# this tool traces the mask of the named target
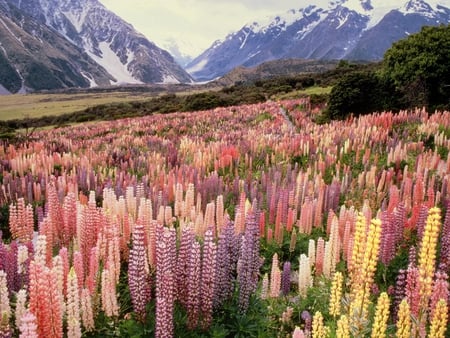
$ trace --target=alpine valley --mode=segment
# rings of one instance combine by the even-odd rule
[[[376,0],[337,0],[331,2],[326,6],[310,5],[306,7],[292,10],[265,21],[255,21],[244,26],[238,31],[230,34],[223,40],[216,41],[209,48],[187,65],[186,70],[198,81],[206,81],[222,76],[238,66],[252,67],[271,60],[295,58],[333,60],[337,59],[360,60],[380,60],[385,52],[394,42],[420,30],[422,26],[450,24],[450,0],[412,0],[408,1]]]
[[[189,83],[193,80],[188,73],[182,69],[168,52],[158,47],[137,31],[129,24],[107,9],[98,0],[0,0],[0,91],[4,93],[12,93],[73,87],[91,87],[117,84],[164,83]]]

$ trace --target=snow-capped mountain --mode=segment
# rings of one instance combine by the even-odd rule
[[[32,90],[55,89],[69,87],[88,87],[93,84],[102,85],[107,85],[113,80],[112,76],[96,63],[82,50],[42,23],[26,15],[12,4],[5,0],[0,0],[0,94],[23,92]]]
[[[255,21],[244,26],[238,31],[228,35],[225,39],[216,41],[213,45],[189,63],[186,69],[195,79],[201,81],[210,80],[223,75],[237,66],[251,67],[270,60],[290,58],[321,59],[343,59],[376,60],[381,59],[388,48],[396,41],[420,30],[422,26],[445,24],[450,23],[450,0],[410,0],[406,1],[378,0],[336,0],[328,3],[328,6],[310,5],[303,8],[292,10],[264,21]]]
[[[179,66],[168,52],[158,47],[137,31],[129,24],[107,9],[97,0],[2,0],[14,4],[18,10],[50,28],[65,38],[72,44],[84,52],[111,76],[110,84],[133,83],[170,83],[191,82],[192,78]],[[91,85],[96,85],[95,81],[91,81]]]

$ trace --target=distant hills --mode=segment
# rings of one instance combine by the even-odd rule
[[[257,21],[245,25],[238,31],[228,35],[224,40],[218,40],[209,48],[187,65],[186,70],[198,81],[208,81],[222,76],[237,66],[252,67],[271,60],[293,58],[333,60],[334,59],[363,60],[379,60],[392,43],[420,30],[422,26],[431,25],[450,24],[450,4],[448,0],[411,0],[407,1],[375,0],[338,0],[330,2],[326,8],[310,5],[304,8],[289,11],[265,22]]]
[[[0,0],[0,91],[12,93],[39,90],[73,87],[89,87],[128,83],[189,83],[193,80],[174,60],[170,54],[157,46],[135,30],[132,26],[107,9],[98,0],[48,0],[44,1],[28,0]]]

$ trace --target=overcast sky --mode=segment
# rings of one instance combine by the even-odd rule
[[[245,24],[257,19],[284,13],[290,9],[299,9],[307,6],[312,1],[304,0],[246,0],[242,1],[232,0],[100,0],[105,6],[130,23],[150,40],[162,47],[166,45],[165,41],[171,39],[176,40],[181,49],[195,56],[210,46],[215,40],[224,38],[229,33],[239,29]],[[322,2],[326,0],[320,0],[313,3]]]

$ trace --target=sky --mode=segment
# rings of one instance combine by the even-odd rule
[[[103,5],[134,26],[135,29],[162,48],[167,48],[167,41],[171,40],[176,42],[181,51],[191,56],[196,56],[208,48],[215,40],[224,38],[230,33],[236,31],[243,27],[246,23],[284,13],[290,9],[299,9],[307,6],[312,1],[304,0],[178,0],[99,0]],[[324,0],[320,0],[313,3],[328,2]]]

